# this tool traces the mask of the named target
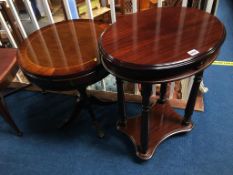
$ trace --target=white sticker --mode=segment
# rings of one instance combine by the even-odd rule
[[[198,54],[200,52],[195,49],[194,49],[192,50],[191,50],[187,52],[190,56],[194,56]]]

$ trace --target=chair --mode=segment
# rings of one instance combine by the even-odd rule
[[[10,83],[12,79],[15,75],[17,71],[16,58],[16,49],[8,48],[0,48],[0,94],[1,98],[0,103],[0,114],[3,118],[16,132],[19,137],[20,135],[21,137],[22,133],[16,125],[6,107],[1,91]]]

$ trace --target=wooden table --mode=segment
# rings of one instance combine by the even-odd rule
[[[72,90],[76,89],[80,92],[74,112],[68,120],[66,120],[64,126],[68,125],[77,115],[82,107],[88,106],[88,110],[95,121],[93,112],[90,108],[90,102],[87,97],[86,88],[89,85],[99,81],[108,74],[103,68],[99,59],[97,47],[97,40],[105,28],[101,25],[96,24],[91,20],[79,20],[69,21],[65,21],[48,26],[31,34],[28,39],[23,42],[19,48],[17,55],[18,62],[20,67],[30,82],[38,86],[44,90],[53,90],[57,91]]]
[[[2,116],[5,121],[15,130],[18,136],[22,136],[22,133],[17,126],[11,116],[9,111],[8,111],[3,97],[2,92],[10,83],[15,76],[17,71],[18,71],[18,67],[16,63],[16,54],[17,50],[14,48],[0,48],[0,116]]]
[[[177,133],[188,132],[192,130],[193,126],[191,119],[200,83],[202,79],[204,69],[208,67],[215,59],[224,40],[226,35],[224,26],[217,18],[197,9],[185,8],[180,8],[162,8],[152,9],[123,17],[104,32],[99,42],[102,63],[109,72],[117,77],[118,92],[119,110],[121,118],[117,125],[119,130],[128,136],[134,144],[137,156],[141,159],[150,159],[158,145],[167,138]],[[171,108],[165,97],[167,82],[183,79],[195,75],[194,81],[185,111],[184,117],[182,117]],[[141,94],[142,96],[142,112],[139,116],[127,118],[125,112],[125,104],[122,84],[122,80],[125,80],[142,84]],[[153,105],[150,104],[150,98],[152,91],[152,84],[161,83],[160,99]]]

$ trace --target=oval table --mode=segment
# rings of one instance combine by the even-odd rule
[[[175,134],[183,132],[189,132],[193,127],[191,119],[200,83],[202,79],[204,69],[208,67],[215,59],[224,40],[226,35],[224,26],[217,18],[205,12],[196,9],[188,8],[176,8],[157,8],[122,17],[102,34],[99,43],[99,48],[103,65],[109,72],[117,77],[119,109],[121,118],[118,123],[117,128],[129,137],[135,146],[137,156],[141,159],[146,160],[151,158],[155,150],[160,143],[167,138]],[[184,118],[174,111],[166,100],[165,95],[167,87],[167,82],[170,82],[195,75],[194,81],[185,111]],[[142,97],[142,114],[136,117],[126,118],[125,109],[124,93],[122,84],[122,80],[143,84],[142,85],[141,93]],[[160,99],[153,105],[150,104],[150,98],[152,91],[152,83],[161,83]]]
[[[66,126],[74,120],[83,107],[87,107],[90,114],[95,123],[96,120],[91,106],[89,98],[87,98],[86,87],[101,80],[103,78],[109,74],[102,66],[99,59],[97,44],[98,38],[105,28],[106,26],[97,24],[90,20],[80,20],[70,20],[57,23],[48,26],[34,32],[20,45],[17,55],[18,62],[21,69],[28,80],[39,87],[44,90],[53,90],[57,91],[74,90],[78,90],[80,94],[77,100],[77,103],[71,117],[66,120],[62,127]]]

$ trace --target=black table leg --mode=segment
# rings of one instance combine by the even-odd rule
[[[152,93],[152,86],[153,85],[144,83],[143,85],[142,83],[142,89],[141,93],[142,97],[142,112],[141,133],[140,137],[141,143],[141,152],[145,154],[147,152],[148,146],[148,126],[149,112],[151,108],[150,101],[150,97]]]
[[[183,124],[187,125],[191,124],[191,119],[194,109],[196,101],[196,100],[198,93],[200,84],[202,80],[203,74],[203,72],[199,72],[201,73],[196,74],[194,80],[190,94],[185,110],[184,118],[183,120]]]
[[[123,82],[120,78],[116,78],[117,85],[117,89],[118,93],[117,92],[118,102],[118,108],[120,116],[120,122],[119,120],[118,124],[123,127],[124,126],[126,126],[127,120],[125,108],[125,98],[124,93]]]
[[[182,125],[183,117],[175,112],[168,102],[166,102],[166,95],[167,83],[162,83],[161,85],[160,98],[156,104],[152,105],[150,102],[150,97],[152,93],[152,84],[147,83],[143,83],[142,86],[141,96],[142,96],[142,114],[131,118],[131,117],[127,119],[127,125],[125,126],[118,125],[117,129],[126,135],[132,142],[135,147],[136,154],[141,160],[146,160],[150,159],[161,142],[173,135],[180,133],[188,132],[192,130],[193,125]]]
[[[84,97],[85,101],[85,108],[87,108],[89,114],[92,120],[92,122],[94,126],[95,127],[97,132],[97,136],[100,138],[103,138],[105,135],[104,131],[98,122],[94,113],[94,111],[92,107],[92,102],[87,95],[86,90],[85,88],[85,90],[81,90],[80,93],[82,93]]]
[[[164,104],[166,101],[166,95],[167,87],[167,83],[162,83],[160,89],[160,98],[158,100],[159,105],[160,104]]]
[[[61,129],[69,127],[72,123],[79,118],[79,115],[81,111],[84,107],[85,104],[84,103],[83,97],[80,92],[80,96],[77,96],[76,99],[75,105],[73,110],[70,116],[64,120],[59,128],[61,128]]]
[[[78,90],[80,95],[81,96],[77,97],[77,101],[75,105],[75,107],[70,117],[66,119],[60,128],[64,128],[68,126],[73,123],[76,118],[80,116],[79,115],[82,109],[86,108],[87,109],[89,114],[91,117],[93,124],[95,127],[97,131],[97,134],[99,138],[103,138],[104,136],[104,132],[99,123],[98,123],[93,110],[92,108],[92,104],[86,92],[86,87],[80,87]]]
[[[5,104],[4,106],[4,101],[2,96],[0,93],[0,99],[1,97],[0,102],[0,114],[3,118],[16,132],[18,136],[22,136],[22,133],[17,126],[13,120],[10,114],[6,108]]]

